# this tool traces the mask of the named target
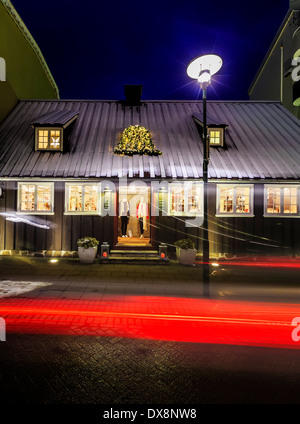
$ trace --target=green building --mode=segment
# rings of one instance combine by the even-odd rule
[[[10,0],[0,0],[0,100],[0,122],[4,119],[17,103],[20,99],[59,99],[59,92],[56,84],[44,58],[38,46],[19,15],[12,4]]]
[[[291,7],[294,3],[294,8],[289,9],[280,27],[277,32],[265,57],[249,89],[249,96],[250,100],[264,100],[279,101],[291,112],[300,119],[300,80],[295,81],[295,74],[300,75],[299,69],[300,61],[300,15],[299,4],[295,1],[291,2]]]

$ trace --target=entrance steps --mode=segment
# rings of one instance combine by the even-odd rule
[[[159,257],[158,251],[154,250],[147,249],[114,249],[110,251],[109,259],[100,259],[100,263],[121,264],[136,264],[161,265],[170,264],[168,259],[161,260]]]

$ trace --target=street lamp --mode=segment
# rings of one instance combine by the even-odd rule
[[[209,142],[207,134],[206,100],[207,89],[211,82],[211,76],[217,73],[222,66],[222,60],[219,56],[212,54],[208,55],[204,55],[196,58],[190,62],[187,68],[187,73],[190,78],[196,79],[199,81],[203,96],[203,190],[204,194],[203,203],[203,261],[203,295],[208,298],[209,295],[209,245],[208,222],[208,174],[209,152]]]

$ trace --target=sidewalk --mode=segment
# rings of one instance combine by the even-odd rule
[[[41,258],[18,256],[0,256],[0,297],[20,295],[27,297],[49,297],[83,299],[99,299],[109,295],[136,295],[186,297],[202,297],[202,266],[183,266],[171,261],[169,266],[161,265],[104,264],[95,263],[91,265],[81,264],[78,259],[64,258],[58,258],[56,262],[51,262],[51,258]],[[236,266],[229,264],[217,267],[211,266],[210,289],[211,297],[226,299],[246,299],[300,303],[300,268],[283,268],[243,266]]]

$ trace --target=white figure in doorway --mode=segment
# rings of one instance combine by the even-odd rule
[[[149,219],[148,212],[148,206],[143,197],[142,197],[137,205],[136,215],[139,221],[140,227],[140,234],[141,232],[140,238],[142,238],[144,237],[144,233],[147,229],[147,219]]]

